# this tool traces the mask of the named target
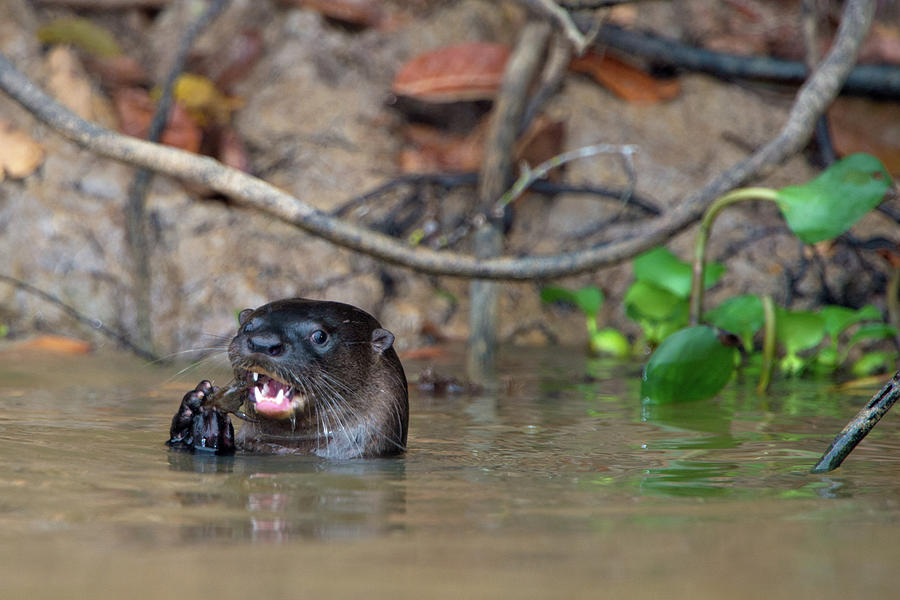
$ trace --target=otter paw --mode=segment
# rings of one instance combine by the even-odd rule
[[[165,443],[172,448],[222,454],[230,454],[234,452],[234,431],[230,420],[226,413],[219,411],[216,407],[203,405],[206,398],[219,390],[208,381],[204,380],[184,396],[178,410],[172,420],[170,431],[170,439]]]

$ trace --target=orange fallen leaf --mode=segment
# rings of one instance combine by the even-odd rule
[[[395,76],[392,89],[395,94],[430,102],[452,102],[472,100],[490,99],[496,96],[510,51],[508,46],[495,43],[472,42],[441,48],[422,54],[405,63]]]
[[[896,268],[900,267],[900,245],[892,249],[880,249],[876,251],[877,253],[889,263],[892,268]]]
[[[840,97],[832,104],[827,113],[836,152],[842,157],[858,152],[870,153],[880,159],[890,173],[900,177],[900,113],[895,102],[881,102],[863,98]]]
[[[516,143],[516,149],[515,153],[517,162],[525,161],[529,166],[533,167],[546,161],[562,153],[565,142],[565,122],[551,119],[543,115],[539,115],[529,128]],[[560,169],[554,169],[550,174],[550,179],[554,179]]]
[[[0,120],[0,181],[4,181],[5,175],[15,179],[24,178],[34,172],[44,159],[44,148],[24,132],[16,128],[8,121]]]
[[[402,173],[432,173],[437,172],[460,173],[479,171],[483,161],[487,121],[483,120],[479,125],[464,135],[449,133],[441,129],[419,124],[409,124],[402,129],[406,145],[399,155],[399,166]],[[517,142],[515,148],[516,162],[525,161],[532,167],[561,153],[565,139],[565,124],[540,115]]]
[[[71,355],[78,355],[90,353],[92,351],[92,347],[90,343],[82,340],[61,336],[48,334],[39,336],[19,342],[15,346],[18,350],[37,351],[56,354]]]
[[[637,68],[611,56],[594,52],[589,52],[572,60],[570,69],[579,73],[587,74],[619,98],[629,102],[640,103],[654,103],[672,99],[680,93],[680,84],[677,79],[657,79]]]
[[[125,134],[140,138],[146,138],[156,105],[145,90],[138,88],[121,88],[113,92],[113,100],[119,120],[119,128]],[[179,103],[175,102],[169,116],[169,120],[161,138],[161,143],[197,153],[200,148],[202,137],[202,131]]]
[[[417,124],[411,124],[404,127],[403,134],[406,144],[399,157],[400,170],[405,173],[460,172],[470,172],[479,170],[483,157],[483,150],[485,135],[485,129],[483,123],[465,135],[454,134],[429,126]]]

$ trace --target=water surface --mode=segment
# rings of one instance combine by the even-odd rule
[[[832,437],[872,392],[850,395],[813,382],[784,382],[763,399],[739,381],[716,400],[660,409],[640,406],[638,366],[589,361],[577,350],[509,351],[501,353],[501,384],[496,392],[437,398],[412,390],[409,454],[399,459],[327,462],[307,457],[203,457],[169,451],[162,445],[179,398],[201,378],[229,379],[221,364],[206,362],[180,376],[176,367],[156,367],[111,354],[56,358],[0,350],[0,589],[2,598],[184,598],[221,597],[300,598],[305,596],[387,598],[795,598],[896,597],[894,563],[900,540],[900,418],[891,413],[835,474],[812,475],[807,472]],[[451,356],[434,364],[439,373],[460,374],[461,357]],[[407,362],[408,375],[420,373],[426,363]]]

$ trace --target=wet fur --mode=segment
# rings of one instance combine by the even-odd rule
[[[267,453],[311,453],[328,458],[352,458],[390,455],[405,452],[408,423],[408,383],[393,345],[373,342],[373,332],[382,331],[379,323],[367,313],[347,304],[296,299],[278,301],[242,314],[241,328],[229,346],[229,355],[237,378],[254,367],[263,369],[290,384],[307,398],[307,408],[292,420],[271,420],[255,414],[252,402],[246,402],[250,419],[241,427],[235,439],[237,447],[247,451]],[[283,340],[286,349],[282,355],[273,357],[252,350],[249,339],[262,333]],[[331,345],[324,353],[315,350],[305,336],[317,327],[328,334]]]

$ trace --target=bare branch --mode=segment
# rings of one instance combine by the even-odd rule
[[[583,34],[573,20],[569,12],[552,0],[524,0],[525,4],[532,8],[536,13],[548,18],[562,29],[563,33],[572,45],[575,54],[581,55],[593,41],[599,27],[594,23],[589,34]]]
[[[74,320],[98,332],[109,339],[119,343],[126,347],[138,356],[152,362],[158,362],[162,360],[152,352],[140,346],[124,333],[113,329],[105,325],[98,319],[89,317],[62,301],[56,296],[35,287],[25,282],[5,274],[0,274],[0,281],[12,286],[58,307]]]
[[[874,0],[847,0],[836,39],[826,58],[799,92],[788,119],[779,135],[757,152],[712,179],[667,214],[641,227],[641,233],[600,247],[564,253],[523,258],[500,258],[480,260],[471,256],[450,255],[420,247],[412,248],[394,239],[339,220],[257,178],[222,165],[213,159],[123,136],[81,119],[50,98],[14,67],[5,56],[0,55],[0,88],[54,130],[98,154],[127,163],[144,166],[174,177],[209,187],[241,204],[266,213],[334,243],[415,270],[436,275],[503,280],[545,279],[572,275],[619,263],[666,240],[695,222],[716,197],[792,155],[807,143],[815,121],[837,94],[855,60],[859,45],[871,22],[874,9]]]
[[[630,165],[631,157],[637,150],[637,146],[631,145],[623,145],[597,144],[584,147],[557,155],[540,164],[533,169],[525,163],[521,174],[512,187],[499,198],[494,205],[492,211],[495,218],[501,217],[506,206],[517,199],[523,193],[536,181],[543,178],[552,170],[567,163],[578,159],[591,157],[601,154],[615,153],[624,156]],[[633,169],[629,169],[629,178],[633,177]]]

